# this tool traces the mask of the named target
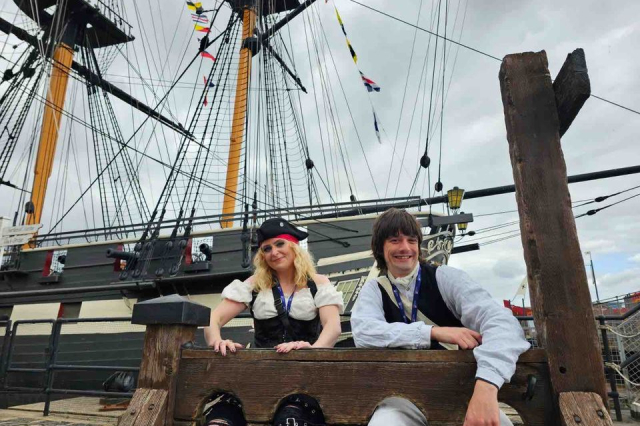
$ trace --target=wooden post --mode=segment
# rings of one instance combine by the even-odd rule
[[[534,318],[539,341],[547,351],[551,382],[556,405],[561,392],[591,392],[599,395],[602,401],[607,401],[603,364],[583,259],[579,244],[567,181],[566,167],[560,143],[560,123],[554,90],[549,73],[546,52],[508,55],[504,58],[499,75],[510,154],[516,190],[516,196],[520,218],[520,225]],[[560,424],[559,415],[555,414],[555,424]]]
[[[585,55],[583,49],[577,49],[568,55],[566,60],[553,83],[559,120],[559,131],[561,138],[567,130],[590,95],[590,82],[587,70]]]
[[[172,295],[138,303],[134,306],[132,323],[147,325],[144,342],[143,356],[138,381],[138,387],[126,412],[119,418],[118,426],[152,426],[173,425],[173,410],[175,399],[175,380],[179,366],[182,345],[193,340],[197,326],[210,324],[210,308],[190,301],[178,295]]]

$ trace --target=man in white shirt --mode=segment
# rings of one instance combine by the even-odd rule
[[[355,346],[373,348],[451,349],[456,345],[461,349],[473,350],[478,365],[475,388],[466,413],[464,426],[487,425],[512,425],[498,407],[497,393],[500,387],[513,376],[518,356],[529,348],[520,325],[508,309],[501,307],[490,295],[464,272],[445,265],[437,267],[421,262],[420,246],[422,242],[422,232],[419,224],[412,215],[402,210],[390,209],[378,217],[373,227],[372,249],[381,277],[367,281],[361,290],[352,312],[351,323]],[[368,426],[397,425],[427,425],[425,417],[411,402],[400,398],[388,398],[379,405]]]

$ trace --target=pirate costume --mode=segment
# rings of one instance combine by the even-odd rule
[[[489,293],[462,271],[445,265],[437,267],[422,263],[417,265],[407,277],[397,278],[390,274],[367,281],[361,290],[352,311],[351,322],[353,337],[357,347],[379,348],[383,347],[417,349],[455,349],[431,339],[431,331],[434,326],[453,327],[466,327],[482,334],[482,344],[473,350],[478,366],[476,378],[490,383],[499,388],[513,376],[519,355],[528,349],[530,345],[524,338],[522,328],[509,310],[499,305]],[[401,398],[389,398],[380,404],[368,426],[395,424],[423,426],[427,424],[424,415],[410,402]],[[500,425],[511,425],[502,411],[500,417]]]
[[[332,284],[317,285],[310,276],[306,288],[296,288],[292,294],[285,294],[277,281],[272,289],[259,291],[256,286],[248,281],[235,280],[223,289],[222,298],[245,304],[254,318],[254,348],[273,348],[281,343],[295,341],[305,341],[313,344],[319,337],[321,330],[318,312],[322,306],[337,305],[341,314],[344,310],[342,293],[337,291]],[[284,401],[276,412],[273,425],[286,425],[287,419],[295,419],[310,426],[324,424],[324,418],[318,404],[313,398],[303,395],[291,395]],[[257,231],[259,247],[266,239],[279,238],[296,243],[307,238],[308,234],[281,218],[267,219]],[[226,424],[214,421],[221,419],[234,426],[246,426],[239,402],[226,393],[221,403],[224,410],[217,409],[219,404],[213,405],[211,410],[205,414],[207,420],[206,424]]]

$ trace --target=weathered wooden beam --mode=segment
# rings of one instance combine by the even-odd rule
[[[152,426],[173,425],[173,412],[176,398],[175,393],[175,379],[179,370],[182,345],[194,340],[196,327],[209,324],[210,308],[185,299],[177,294],[137,303],[134,307],[131,323],[147,325],[143,347],[143,354],[138,381],[138,387],[127,410],[119,419],[118,426]]]
[[[555,95],[560,129],[559,131],[561,138],[570,126],[584,104],[591,94],[590,82],[587,69],[584,49],[578,48],[568,55],[553,84],[553,88]]]
[[[504,59],[499,74],[510,155],[516,189],[516,196],[520,218],[521,233],[533,311],[539,341],[547,352],[555,404],[560,393],[573,391],[596,392],[605,402],[607,398],[603,365],[587,281],[585,267],[578,239],[567,181],[566,167],[560,143],[558,109],[549,73],[546,52],[507,55]]]
[[[560,394],[559,401],[563,424],[565,426],[611,426],[614,425],[607,409],[599,395],[594,393],[578,392],[565,392]]]
[[[200,419],[203,407],[208,397],[218,391],[228,391],[237,396],[242,403],[246,419],[250,424],[268,424],[279,402],[290,394],[305,393],[317,399],[323,410],[327,423],[333,425],[365,425],[379,402],[390,396],[402,396],[414,402],[425,414],[431,426],[463,424],[468,402],[474,390],[476,365],[472,351],[416,351],[381,349],[341,349],[296,351],[288,354],[279,354],[272,350],[242,350],[224,357],[210,349],[184,349],[176,386],[179,395],[174,412],[174,424],[189,424]],[[522,355],[511,382],[503,386],[499,394],[499,400],[513,407],[521,417],[525,425],[552,425],[544,410],[550,405],[549,377],[544,350],[533,350]],[[535,386],[529,376],[536,377]],[[531,383],[532,392],[526,393]]]
[[[119,419],[118,426],[148,425],[151,426],[163,426],[166,413],[166,403],[167,391],[160,389],[141,389],[135,393],[126,411]]]

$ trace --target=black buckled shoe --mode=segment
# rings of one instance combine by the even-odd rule
[[[289,396],[282,401],[278,408],[274,417],[273,426],[326,426],[324,415],[317,401],[313,398],[307,395],[301,394],[295,394]]]
[[[247,424],[242,410],[242,406],[239,400],[230,394],[222,394],[212,398],[213,404],[205,410],[205,425],[210,426],[246,426]]]

